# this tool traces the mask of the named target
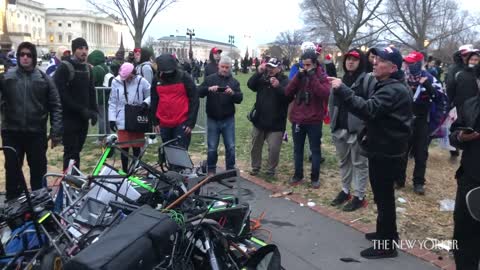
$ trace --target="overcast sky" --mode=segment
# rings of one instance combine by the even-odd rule
[[[197,37],[219,41],[228,42],[228,35],[235,35],[235,45],[243,48],[248,43],[253,44],[261,44],[273,41],[281,31],[300,29],[303,23],[299,4],[302,0],[179,0],[178,2],[160,13],[148,30],[145,38],[150,35],[156,38],[173,34],[185,35],[187,28],[194,28]],[[47,3],[47,7],[61,7],[73,9],[86,9],[88,5],[85,0],[70,1],[58,0],[39,0]],[[461,8],[480,13],[480,0],[459,0]],[[251,36],[250,40],[246,40],[245,36]]]

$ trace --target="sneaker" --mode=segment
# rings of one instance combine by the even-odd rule
[[[343,208],[343,211],[350,212],[354,211],[363,207],[366,207],[367,203],[366,199],[365,198],[361,200],[357,196],[353,196],[353,199],[346,204]]]
[[[425,193],[424,185],[419,184],[415,184],[417,185],[414,185],[414,193],[415,193],[419,195],[424,195]]]
[[[351,199],[351,195],[346,193],[342,190],[343,191],[340,191],[336,197],[330,204],[332,206],[337,206],[342,204]]]
[[[377,233],[375,232],[370,232],[372,233],[367,233],[365,234],[365,238],[370,241],[377,240],[378,238]]]
[[[319,189],[320,187],[320,181],[312,181],[311,184],[311,188],[314,189]]]
[[[270,177],[275,177],[275,172],[268,171],[264,173],[267,175],[265,176]]]
[[[256,169],[252,170],[248,173],[252,176],[257,176],[259,174],[259,170],[254,170]]]
[[[396,249],[392,248],[388,249],[384,249],[380,248],[371,247],[362,251],[360,254],[363,258],[370,259],[377,259],[390,258],[397,257],[398,253]]]
[[[294,186],[298,185],[299,184],[303,181],[303,177],[299,177],[295,175],[294,176],[290,178],[289,183],[289,185]]]

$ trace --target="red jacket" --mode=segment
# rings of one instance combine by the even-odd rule
[[[330,92],[330,84],[324,71],[320,66],[318,66],[315,74],[310,75],[306,75],[299,79],[299,73],[296,74],[293,79],[288,85],[284,93],[289,97],[294,98],[290,112],[290,116],[289,118],[292,123],[299,124],[317,124],[323,122],[325,115],[325,104],[328,104],[328,99]],[[304,101],[299,101],[299,95],[302,95],[302,92],[309,94],[309,105]]]

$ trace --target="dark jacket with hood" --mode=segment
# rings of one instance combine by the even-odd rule
[[[42,71],[37,68],[37,55],[35,46],[30,43],[21,43],[17,50],[17,56],[21,49],[28,48],[32,54],[33,64],[34,69],[30,71],[23,69],[20,64],[16,67],[9,69],[0,82],[0,95],[1,127],[2,131],[13,132],[28,132],[45,134],[47,131],[47,121],[50,115],[50,136],[59,138],[62,134],[62,109],[59,95],[56,87],[51,78]]]
[[[460,51],[456,51],[453,55],[452,58],[454,63],[450,66],[447,72],[447,76],[445,78],[445,82],[447,85],[447,91],[448,93],[449,83],[454,83],[454,80],[453,80],[456,73],[460,71],[465,67],[465,63],[463,61]]]
[[[407,151],[409,138],[412,132],[411,122],[413,118],[412,107],[412,97],[411,93],[403,81],[404,76],[402,71],[398,71],[389,78],[376,83],[372,96],[366,100],[362,97],[357,96],[354,91],[343,85],[334,91],[335,96],[342,100],[350,112],[366,122],[366,129],[359,133],[359,142],[362,147],[367,153],[368,157],[385,158],[402,158]]]
[[[327,75],[321,66],[318,63],[314,73],[306,75],[302,72],[297,73],[289,83],[286,89],[285,94],[290,98],[295,98],[290,112],[290,121],[295,124],[319,124],[323,122],[325,114],[325,110],[324,106],[327,104],[330,92],[330,84],[327,79]]]
[[[340,99],[331,93],[329,100],[329,110],[331,122],[330,125],[332,133],[337,130],[344,129],[351,133],[358,133],[364,128],[365,122],[349,112],[347,108]],[[365,55],[359,49],[353,49],[348,52],[355,51],[359,53],[360,57],[359,65],[356,71],[352,73],[345,72],[342,82],[353,91],[354,91],[355,95],[363,98],[366,100],[372,95],[376,83],[376,79],[365,71],[367,60]],[[346,70],[346,57],[344,57],[343,64],[343,70]]]
[[[155,77],[151,89],[151,106],[155,115],[152,117],[154,125],[158,125],[169,128],[183,124],[193,129],[196,123],[199,106],[199,101],[196,86],[190,76],[183,71],[177,70],[168,76],[165,76],[161,78]]]
[[[288,84],[288,77],[281,72],[278,73],[275,77],[279,80],[280,84],[277,88],[273,88],[266,73],[262,73],[256,72],[248,81],[247,85],[252,91],[256,92],[256,101],[254,106],[255,114],[252,120],[254,126],[259,129],[266,131],[272,132],[285,131],[288,107],[289,103],[292,99],[287,98],[285,94],[285,89]]]
[[[476,140],[468,142],[460,142],[457,137],[460,131],[458,128],[463,127],[468,127],[472,128],[478,132],[480,132],[480,92],[477,95],[465,101],[465,105],[463,106],[462,110],[458,111],[458,119],[452,126],[451,130],[453,131],[450,135],[450,141],[452,145],[463,150],[459,169],[457,170],[456,175],[457,181],[468,179],[480,184],[480,168],[479,164],[480,156],[480,140]]]
[[[463,69],[456,72],[454,76],[451,80],[449,79],[447,86],[447,94],[452,105],[452,107],[457,107],[457,112],[460,111],[463,106],[463,103],[468,99],[476,96],[478,92],[478,88],[476,75],[475,73],[477,69],[470,67],[464,65]],[[467,58],[467,62],[474,55],[480,55],[474,52],[469,54]]]
[[[97,118],[98,109],[96,104],[94,80],[91,68],[85,63],[81,63],[76,59],[72,58],[66,60],[73,66],[75,73],[72,80],[70,80],[70,71],[65,63],[61,63],[54,75],[54,80],[61,98],[63,109],[64,132],[81,131],[88,128],[88,120],[91,119]]]
[[[207,78],[209,75],[214,74],[218,72],[218,61],[214,59],[213,50],[213,48],[210,52],[209,57],[209,63],[206,65],[204,73],[204,77]]]
[[[223,120],[229,117],[232,117],[235,113],[235,104],[240,104],[243,99],[243,95],[241,91],[239,82],[234,78],[231,73],[227,76],[222,76],[218,72],[207,77],[204,81],[199,87],[199,98],[207,97],[206,108],[207,116],[215,120]],[[234,94],[230,95],[223,92],[214,92],[208,91],[208,87],[217,85],[220,87],[225,87],[229,86],[234,92]]]

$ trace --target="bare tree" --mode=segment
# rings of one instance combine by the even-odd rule
[[[268,49],[264,52],[264,56],[268,55],[272,57],[274,57],[280,59],[283,57],[283,50],[280,45],[273,44],[268,47]]]
[[[124,22],[127,24],[130,33],[135,43],[135,47],[140,47],[143,37],[153,20],[158,14],[169,6],[178,0],[99,0],[88,0],[86,1],[100,11],[110,16],[120,22]]]
[[[329,36],[333,35],[333,40],[336,45],[342,52],[346,52],[352,45],[369,37],[377,34],[384,30],[383,27],[374,27],[369,23],[375,16],[383,0],[346,0],[342,1],[334,0],[303,0],[301,6],[305,16],[304,21],[307,27],[313,35],[323,36],[327,35],[327,40]]]
[[[143,41],[143,46],[146,47],[153,48],[157,43],[157,42],[153,36],[148,36],[144,42]]]
[[[449,37],[459,34],[466,30],[470,29],[478,24],[478,20],[468,15],[468,12],[460,12],[457,3],[452,0],[388,0],[386,7],[387,19],[378,17],[380,21],[399,42],[415,50],[422,51],[431,46],[436,44],[438,48],[443,47],[442,43],[447,42]]]
[[[301,43],[305,40],[305,35],[302,31],[298,30],[293,30],[295,31],[290,31],[282,32],[277,36],[275,41],[272,46],[270,46],[269,50],[271,56],[278,58],[285,58],[291,61],[295,57],[299,54],[300,47]]]

